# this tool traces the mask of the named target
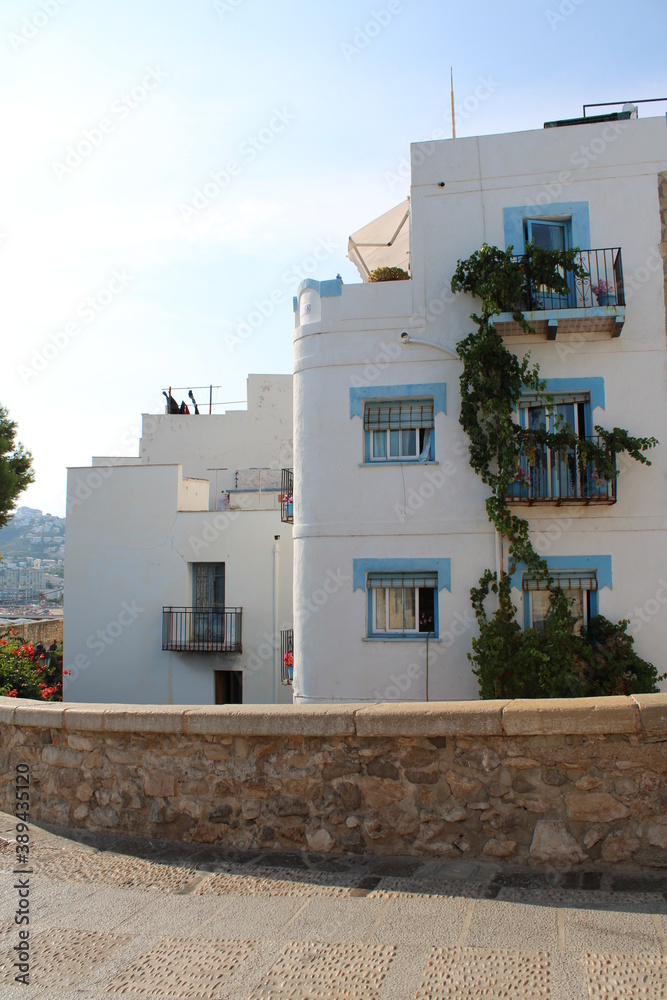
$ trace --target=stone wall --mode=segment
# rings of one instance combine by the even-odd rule
[[[305,849],[320,852],[363,852],[460,857],[485,857],[568,865],[584,861],[667,866],[667,786],[666,782],[667,694],[580,700],[315,706],[231,706],[207,708],[48,704],[0,698],[0,806],[13,813],[15,765],[26,762],[32,768],[32,818],[52,825],[247,848]]]
[[[0,634],[5,634],[11,629],[16,631],[22,639],[34,646],[41,642],[46,648],[54,641],[58,643],[63,643],[63,618],[59,617],[25,622],[15,625],[9,622],[0,626]]]

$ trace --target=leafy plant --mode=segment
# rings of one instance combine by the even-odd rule
[[[0,695],[19,698],[40,699],[47,701],[62,701],[62,645],[49,654],[25,642],[16,631],[11,630],[0,639]]]
[[[383,266],[377,268],[370,273],[368,280],[370,282],[405,280],[410,280],[410,274],[402,268],[394,266]]]
[[[608,431],[596,425],[597,440],[579,438],[569,426],[558,418],[550,429],[524,429],[513,419],[523,393],[529,392],[538,405],[548,406],[554,402],[529,354],[519,358],[507,349],[491,318],[501,312],[509,312],[525,332],[535,334],[522,311],[535,289],[564,295],[569,292],[567,274],[586,279],[577,247],[567,251],[545,250],[530,243],[522,257],[515,257],[511,246],[505,251],[485,244],[466,260],[459,260],[451,284],[453,292],[467,292],[481,301],[481,312],[470,314],[478,329],[456,345],[462,363],[460,424],[468,435],[470,464],[491,491],[486,501],[487,515],[501,536],[507,539],[510,575],[521,561],[536,578],[553,583],[546,561],[538,556],[531,542],[528,523],[508,508],[507,497],[511,485],[521,481],[522,458],[529,457],[539,447],[556,451],[576,448],[583,464],[592,463],[597,484],[616,479],[615,455],[623,451],[642,464],[651,465],[645,453],[658,443],[654,437],[634,437],[621,427]],[[655,690],[656,670],[637,656],[622,624],[610,625],[609,643],[623,655],[624,672],[620,675],[599,670],[601,642],[576,636],[565,596],[556,588],[545,632],[521,632],[511,598],[509,576],[486,571],[470,595],[480,630],[470,654],[483,698],[515,696],[530,691],[533,696],[551,697],[592,691],[598,683],[607,689],[629,684],[634,692]],[[492,593],[497,594],[498,608],[489,620],[484,601]]]

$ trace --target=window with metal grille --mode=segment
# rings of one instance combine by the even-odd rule
[[[367,587],[369,594],[369,635],[391,634],[398,635],[408,635],[422,633],[437,634],[436,621],[436,614],[438,579],[437,573],[420,573],[368,574]]]
[[[366,401],[364,409],[364,429],[366,433],[366,460],[372,462],[427,461],[434,459],[434,403],[432,399],[406,399],[402,400]]]
[[[551,591],[558,586],[570,602],[570,610],[576,622],[575,631],[577,635],[597,613],[597,576],[595,571],[578,571],[576,569],[551,572],[552,583],[525,575],[522,582],[525,600],[529,602],[530,618],[530,627],[543,632],[547,625],[550,608]]]

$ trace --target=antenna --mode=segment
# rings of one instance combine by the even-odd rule
[[[453,69],[450,65],[450,84],[451,106],[452,134],[452,138],[456,138],[455,121],[454,95],[453,80]]]

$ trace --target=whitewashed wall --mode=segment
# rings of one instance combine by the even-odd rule
[[[439,592],[440,640],[429,649],[429,696],[434,699],[476,697],[477,685],[466,656],[474,632],[468,593],[485,567],[494,565],[493,533],[484,508],[485,489],[468,465],[467,440],[458,423],[460,363],[429,347],[400,345],[401,332],[450,347],[472,330],[473,300],[448,290],[457,263],[486,242],[505,247],[503,207],[535,204],[535,216],[546,214],[538,206],[547,202],[589,202],[591,248],[622,247],[627,299],[626,323],[619,339],[607,333],[559,334],[554,343],[541,336],[507,338],[517,354],[529,350],[545,378],[604,377],[606,406],[593,412],[593,422],[661,439],[649,470],[630,461],[620,476],[616,506],[520,508],[539,536],[539,550],[544,556],[612,555],[613,588],[599,591],[599,612],[611,618],[630,617],[638,651],[664,670],[666,646],[667,552],[667,395],[665,389],[665,322],[657,174],[667,168],[667,130],[663,118],[632,121],[618,132],[590,125],[413,145],[411,201],[412,281],[342,286],[340,295],[320,297],[313,286],[299,292],[312,305],[308,315],[297,301],[294,341],[295,471],[295,699],[300,701],[424,699],[426,650],[423,642],[367,642],[366,595],[352,586],[353,558],[450,557],[453,589]],[[436,466],[363,467],[363,426],[359,417],[350,418],[350,387],[442,382],[447,385],[447,413],[436,416]],[[313,597],[332,574],[347,577],[319,608]],[[399,514],[416,496],[414,513]],[[522,594],[513,594],[523,621]]]

